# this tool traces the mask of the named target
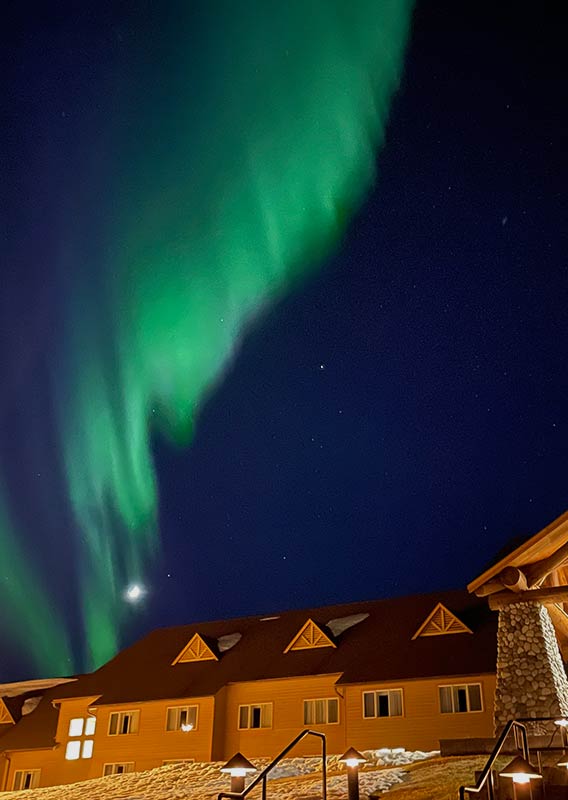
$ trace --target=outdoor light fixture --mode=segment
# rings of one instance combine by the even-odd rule
[[[348,800],[359,800],[359,783],[358,778],[359,764],[364,763],[367,759],[359,752],[351,747],[340,757],[339,761],[345,763],[347,767],[348,789]]]
[[[542,775],[525,759],[517,755],[499,774],[502,777],[507,777],[512,779],[514,784],[528,784],[531,779],[541,779]]]
[[[223,773],[228,773],[231,777],[231,792],[241,793],[244,789],[244,783],[247,772],[252,772],[256,771],[256,767],[238,751],[220,770]]]

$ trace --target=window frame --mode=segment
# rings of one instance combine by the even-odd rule
[[[362,714],[362,718],[365,720],[370,720],[377,719],[381,720],[394,719],[400,719],[406,716],[405,711],[404,692],[403,687],[386,687],[382,688],[362,690],[361,698]],[[400,696],[401,713],[396,715],[392,714],[384,715],[377,714],[377,695],[395,693],[396,691]],[[365,695],[372,694],[374,697],[374,709],[375,713],[371,716],[368,716],[365,712]],[[389,713],[390,711],[390,696],[389,698]]]
[[[316,698],[303,699],[303,725],[340,725],[340,706],[338,697],[318,697]],[[315,721],[310,723],[306,722],[306,704],[310,703],[314,704],[319,701],[326,701],[326,721],[321,723]],[[337,709],[337,719],[334,723],[329,721],[329,702],[335,702]],[[316,715],[313,712],[314,720]],[[315,711],[315,704],[313,710]]]
[[[109,717],[107,729],[107,735],[110,736],[136,735],[139,733],[140,725],[140,718],[141,714],[139,709],[133,708],[135,709],[126,709],[118,711],[112,711],[109,713]],[[125,733],[120,732],[121,722],[126,714],[137,714],[137,731],[132,731],[130,730]],[[117,731],[115,733],[111,733],[111,729],[112,719],[114,715],[118,715]],[[116,763],[122,763],[121,761]]]
[[[166,707],[165,724],[165,729],[166,733],[192,733],[198,730],[199,722],[199,704],[186,704],[188,705],[170,706]],[[179,712],[190,709],[195,708],[195,723],[193,727],[190,731],[183,731],[181,727],[169,729],[168,726],[168,718],[170,710]]]
[[[135,761],[130,761],[128,762],[107,762],[103,764],[102,777],[110,777],[118,775],[129,774],[135,771]],[[116,767],[119,766],[127,766],[133,768],[125,770],[122,772],[111,772],[107,774],[105,771],[107,767]]]
[[[39,783],[41,775],[41,768],[33,768],[31,769],[21,769],[15,770],[12,783],[12,791],[25,791],[31,789],[39,788]],[[29,787],[23,787],[21,784],[20,787],[16,788],[16,782],[18,775],[23,776],[28,774],[32,776],[32,784],[34,783],[34,777],[37,781],[36,785],[30,785]]]
[[[237,710],[237,730],[269,730],[273,728],[274,712],[273,704],[272,700],[267,702],[263,702],[239,704]],[[265,707],[270,707],[270,725],[266,726],[261,725],[256,727],[250,725],[250,709],[261,707],[261,723],[262,721],[262,709]],[[245,727],[241,727],[241,708],[245,708],[249,709],[248,716],[248,720],[249,724]]]
[[[483,684],[480,682],[472,682],[470,683],[464,683],[442,684],[438,685],[438,699],[439,713],[443,715],[462,714],[474,714],[483,713],[485,709],[484,705],[483,688]],[[468,708],[464,711],[456,710],[454,707],[454,696],[452,691],[452,711],[443,711],[442,708],[441,692],[440,690],[445,688],[456,689],[465,688],[466,690],[466,698]],[[479,687],[479,690],[481,709],[470,709],[470,702],[469,687],[473,687],[475,686]]]

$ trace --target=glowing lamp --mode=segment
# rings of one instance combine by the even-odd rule
[[[499,773],[501,777],[507,777],[512,779],[513,783],[518,784],[528,784],[531,779],[541,779],[542,775],[526,760],[518,755],[506,766],[504,770]]]
[[[564,767],[568,768],[568,756],[564,755],[557,763],[558,768],[559,767]]]
[[[352,747],[350,747],[339,759],[339,761],[345,763],[348,768],[347,772],[348,792],[348,800],[359,800],[359,783],[358,779],[359,765],[367,760],[363,755]]]
[[[256,771],[256,767],[238,751],[220,770],[223,773],[228,773],[231,777],[231,792],[242,792],[244,789],[244,781],[247,773]]]
[[[363,763],[367,760],[364,756],[352,747],[351,747],[340,757],[339,761],[344,762],[347,766],[352,768],[357,766],[361,763]]]

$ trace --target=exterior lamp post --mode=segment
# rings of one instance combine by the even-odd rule
[[[514,799],[517,795],[517,786],[530,784],[531,779],[542,779],[542,775],[524,758],[517,756],[498,774],[502,777],[507,777],[512,779],[513,783]]]
[[[230,774],[231,779],[230,792],[241,793],[245,787],[245,777],[247,773],[256,771],[256,767],[238,751],[219,771]]]
[[[359,764],[364,763],[367,759],[359,752],[351,747],[340,757],[339,761],[344,762],[347,768],[348,790],[348,800],[359,800]]]

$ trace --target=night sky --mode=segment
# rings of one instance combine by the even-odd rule
[[[125,644],[156,626],[465,586],[511,537],[532,535],[568,507],[566,393],[568,168],[564,21],[546,4],[421,1],[415,9],[400,87],[393,100],[375,185],[320,268],[255,318],[224,376],[201,405],[189,444],[176,444],[156,431],[152,443],[159,493],[160,550],[153,553],[143,579],[147,595],[120,620],[120,641]],[[77,259],[77,241],[87,243],[94,284],[100,278],[91,231],[100,224],[98,206],[113,209],[92,153],[107,153],[106,131],[92,98],[118,88],[130,66],[128,31],[140,29],[150,42],[154,18],[146,5],[102,3],[79,10],[11,7],[2,34],[8,80],[2,92],[2,256],[0,303],[0,499],[11,531],[32,572],[0,607],[0,680],[39,677],[46,670],[15,630],[48,613],[50,630],[66,631],[71,641],[68,672],[83,668],[84,630],[78,606],[81,578],[76,562],[84,535],[74,520],[67,493],[57,397],[74,389],[63,379],[67,366],[55,343],[68,337],[66,308],[109,330],[95,290],[78,295],[72,282],[61,281],[61,262]],[[15,577],[7,548],[0,565],[4,589]],[[94,167],[81,168],[88,154]]]

